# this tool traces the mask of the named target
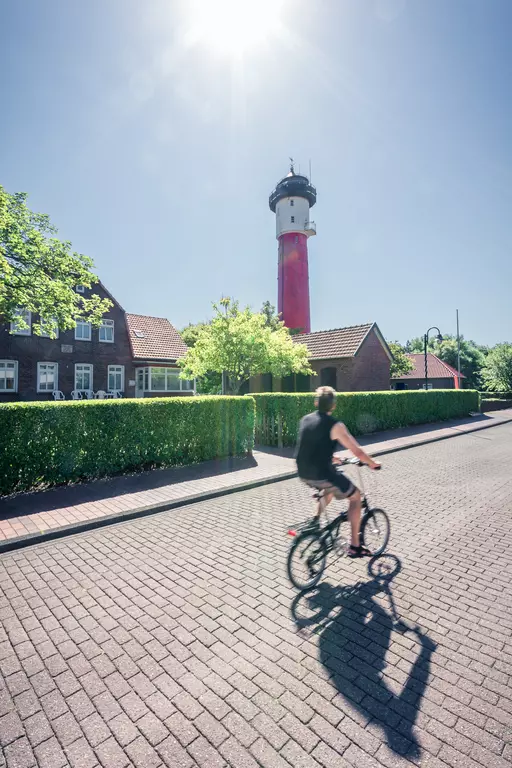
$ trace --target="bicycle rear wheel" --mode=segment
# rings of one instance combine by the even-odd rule
[[[389,541],[390,533],[390,526],[389,519],[385,511],[378,508],[374,508],[365,513],[362,521],[360,534],[361,542],[372,554],[373,557],[382,554],[385,550]]]
[[[325,568],[327,555],[327,546],[317,533],[305,532],[296,539],[289,552],[287,562],[287,570],[289,578],[294,587],[301,591],[312,589],[319,581]]]

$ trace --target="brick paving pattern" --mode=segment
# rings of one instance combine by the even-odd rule
[[[0,765],[10,768],[93,768],[221,766],[236,768],[345,767],[504,768],[512,763],[512,475],[510,471],[512,431],[511,425],[389,455],[383,473],[368,475],[370,497],[389,511],[393,525],[389,559],[399,571],[386,588],[368,572],[366,563],[333,558],[318,590],[300,599],[288,583],[284,567],[289,542],[284,532],[309,511],[309,492],[292,480],[0,556]]]

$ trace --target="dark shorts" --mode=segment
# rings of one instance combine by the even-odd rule
[[[332,492],[337,499],[343,499],[351,497],[358,489],[341,471],[336,471],[336,473],[325,480],[312,480],[301,478],[308,486],[320,490]]]

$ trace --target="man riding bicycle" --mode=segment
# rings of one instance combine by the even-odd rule
[[[350,433],[344,424],[333,418],[332,414],[336,405],[336,393],[331,387],[323,386],[316,390],[315,406],[318,410],[303,417],[300,423],[296,459],[299,477],[311,487],[325,491],[324,502],[326,507],[333,498],[349,500],[348,516],[351,528],[351,543],[348,553],[349,557],[371,556],[370,550],[360,544],[361,494],[359,490],[340,470],[335,468],[335,464],[340,462],[333,455],[340,443],[354,454],[359,460],[373,469],[379,469],[381,465],[367,454]],[[319,506],[317,519],[321,512]]]

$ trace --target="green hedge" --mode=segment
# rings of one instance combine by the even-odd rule
[[[133,400],[13,403],[0,405],[0,495],[51,485],[159,466],[176,466],[234,455],[244,455],[253,449],[255,411],[254,400],[250,397],[197,397],[193,398],[162,398]]]
[[[338,393],[335,416],[346,424],[349,430],[356,435],[465,416],[472,412],[479,412],[479,393],[472,390],[432,390],[427,392],[419,391]],[[287,446],[295,444],[297,437],[297,429],[300,418],[314,409],[314,394],[282,393],[273,394],[253,394],[256,404],[256,417],[255,440],[257,444],[271,446],[282,445]]]

